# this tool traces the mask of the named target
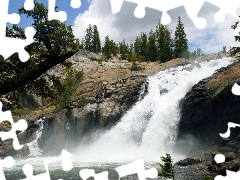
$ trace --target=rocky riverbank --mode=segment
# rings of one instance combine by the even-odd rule
[[[239,97],[232,94],[231,90],[234,83],[240,83],[240,62],[238,61],[227,67],[219,69],[214,75],[208,78],[201,80],[198,84],[194,85],[192,89],[186,95],[181,104],[181,118],[179,124],[179,131],[178,138],[183,139],[189,135],[193,136],[194,140],[203,146],[211,146],[218,143],[221,139],[218,133],[225,133],[227,130],[227,123],[229,122],[240,123],[240,118],[239,109],[240,101]],[[239,130],[235,130],[237,131],[232,132],[231,137],[234,137],[238,135]]]
[[[212,175],[226,175],[226,170],[237,172],[239,169],[240,161],[239,157],[240,153],[240,148],[239,127],[231,128],[231,136],[227,139],[222,139],[218,133],[226,133],[228,126],[228,122],[232,122],[240,124],[240,116],[239,111],[240,101],[239,97],[232,94],[231,90],[234,83],[240,83],[240,57],[235,57],[239,60],[228,67],[219,69],[215,74],[208,78],[204,79],[194,86],[186,95],[181,104],[181,118],[179,123],[178,136],[178,143],[175,147],[191,146],[191,152],[185,152],[187,155],[195,160],[188,161],[188,159],[178,163],[182,165],[188,163],[190,168],[199,169],[206,173],[212,173]],[[216,154],[223,154],[225,157],[225,162],[219,163],[219,164],[215,162],[214,158]],[[200,162],[195,159],[200,159],[202,160]],[[190,162],[195,162],[191,164]]]

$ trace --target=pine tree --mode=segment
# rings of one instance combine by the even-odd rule
[[[155,34],[152,30],[149,32],[148,43],[148,48],[147,52],[148,50],[147,55],[148,55],[147,57],[148,61],[154,62],[155,60],[156,62],[157,55],[157,51],[155,39]]]
[[[111,53],[113,56],[117,56],[118,52],[118,47],[114,41],[112,39],[110,42],[111,52]]]
[[[186,37],[185,31],[184,30],[184,26],[182,22],[181,21],[180,15],[178,18],[178,22],[175,33],[174,46],[174,53],[177,58],[189,58],[188,55],[189,57],[188,48],[188,41]]]
[[[132,42],[131,42],[129,46],[128,54],[129,53],[134,53],[134,46]]]
[[[223,51],[221,52],[226,53],[226,46],[223,46]]]
[[[91,45],[92,49],[91,48],[92,52],[97,53],[101,52],[101,43],[100,39],[99,32],[96,25],[93,25],[92,30],[93,28],[93,33]]]
[[[197,52],[195,50],[194,52],[190,53],[190,57],[192,60],[196,59],[197,55]]]
[[[125,41],[125,39],[123,39],[123,41],[119,43],[119,52],[121,56],[121,58],[122,60],[127,59],[127,55],[128,55],[129,48]]]
[[[139,55],[140,55],[140,45],[141,41],[140,37],[137,36],[134,43],[134,52]]]
[[[140,53],[139,51],[140,56],[143,56],[146,62],[147,60],[148,62],[148,38],[146,33],[141,33],[140,49]]]
[[[111,42],[108,35],[105,37],[105,43],[102,49],[103,54],[105,55],[107,59],[110,59],[111,57]]]
[[[165,26],[159,23],[156,29],[156,33],[157,49],[157,56],[160,61],[161,62],[165,62],[172,59],[173,51],[172,53],[173,40],[171,38],[171,31]]]
[[[230,54],[232,55],[236,55],[236,53],[240,52],[240,47],[233,47],[231,48],[230,46]],[[235,21],[235,24],[231,26],[231,29],[235,30],[239,25],[240,20],[239,22],[238,20],[236,23]],[[240,33],[239,31],[237,36],[234,36],[236,42],[240,42]]]
[[[93,36],[92,27],[90,23],[89,25],[85,32],[86,32],[86,34],[83,41],[84,41],[84,49],[91,52],[92,50],[92,42]]]
[[[199,56],[203,55],[203,53],[201,49],[199,48],[197,48],[197,57],[201,57]]]
[[[118,53],[118,48],[114,41],[112,39],[111,41],[108,35],[105,37],[105,43],[102,49],[103,55],[108,59],[109,59],[113,56],[111,55],[116,56]]]

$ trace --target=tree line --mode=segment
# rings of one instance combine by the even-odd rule
[[[34,42],[25,48],[30,55],[29,61],[22,63],[19,59],[17,54],[13,54],[10,58],[4,59],[0,55],[0,96],[8,95],[4,97],[16,99],[20,97],[22,93],[24,94],[33,92],[44,96],[45,97],[60,97],[66,90],[66,86],[62,86],[61,80],[53,74],[52,76],[45,73],[59,63],[67,69],[71,68],[71,63],[65,61],[76,53],[82,48],[88,51],[98,53],[102,53],[104,58],[107,60],[115,56],[120,56],[121,59],[125,59],[134,62],[138,61],[157,62],[165,62],[174,58],[194,58],[203,54],[202,50],[198,47],[196,51],[190,53],[188,49],[188,41],[180,15],[178,20],[174,34],[167,26],[162,25],[159,21],[155,29],[151,29],[148,33],[143,32],[136,36],[135,40],[131,43],[127,43],[124,38],[121,42],[116,43],[108,36],[105,37],[104,45],[101,45],[100,36],[98,29],[96,25],[90,26],[86,29],[86,34],[81,43],[73,34],[72,27],[65,24],[57,20],[48,21],[48,9],[41,3],[35,2],[35,7],[32,11],[27,11],[23,8],[20,8],[18,13],[33,19],[32,25],[36,31],[34,38]],[[25,39],[24,29],[16,25],[6,28],[6,35],[9,37]],[[233,54],[240,51],[239,47],[230,49]],[[238,26],[239,22],[237,22],[230,28],[234,29]],[[240,41],[240,35],[234,37],[236,41]],[[223,47],[223,52],[226,52],[226,47]],[[56,12],[58,9],[56,6]]]
[[[88,51],[96,53],[102,52],[103,56],[107,59],[119,55],[121,59],[124,59],[130,61],[136,61],[134,60],[153,62],[157,61],[161,62],[165,62],[174,58],[189,58],[191,54],[188,50],[188,40],[184,29],[184,25],[181,20],[181,18],[179,15],[174,37],[172,39],[172,32],[169,27],[161,24],[159,20],[158,24],[155,30],[151,30],[147,33],[143,32],[135,38],[135,41],[128,44],[124,39],[117,44],[108,36],[105,37],[105,42],[102,48],[100,39],[99,32],[96,25],[89,25],[85,32],[86,34],[82,41],[82,48]]]

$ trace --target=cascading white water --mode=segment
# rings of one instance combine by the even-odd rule
[[[30,154],[27,156],[33,157],[40,156],[42,155],[42,151],[39,147],[37,142],[38,138],[40,138],[42,134],[43,124],[43,119],[39,119],[36,123],[40,125],[40,126],[36,133],[36,138],[32,141],[28,143],[27,144],[29,148]]]
[[[200,66],[189,65],[176,67],[159,72],[148,79],[149,85],[148,94],[143,99],[139,101],[124,115],[119,123],[107,132],[97,132],[94,137],[94,141],[90,143],[81,143],[77,151],[80,162],[81,161],[102,161],[107,162],[130,161],[137,159],[142,159],[150,161],[159,161],[159,157],[168,153],[175,154],[170,150],[173,144],[177,133],[177,125],[180,117],[179,106],[179,102],[191,88],[195,84],[201,80],[211,75],[218,69],[222,67],[225,67],[233,62],[233,58],[222,58],[224,59],[214,60],[207,62],[203,62],[199,64]]]

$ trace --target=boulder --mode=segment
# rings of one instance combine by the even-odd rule
[[[175,163],[174,165],[182,166],[186,167],[184,166],[187,166],[200,163],[203,161],[200,159],[186,158],[188,159],[181,160]]]

